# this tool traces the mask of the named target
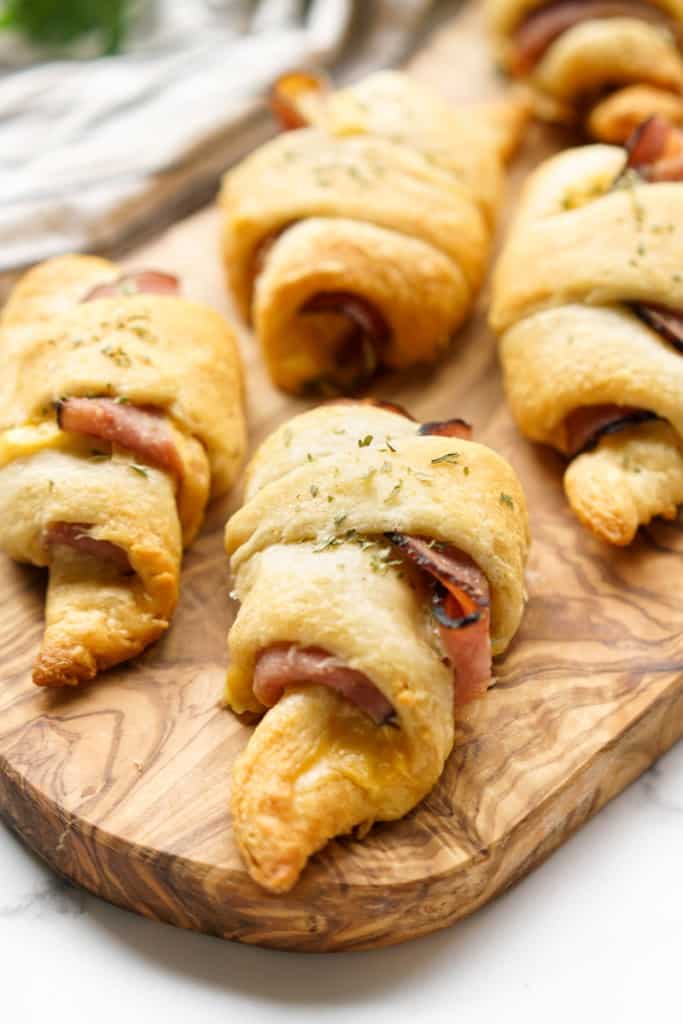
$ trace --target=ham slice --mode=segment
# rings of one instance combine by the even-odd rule
[[[325,76],[303,71],[285,73],[277,79],[270,92],[270,104],[271,110],[282,131],[299,129],[307,126],[309,121],[304,112],[302,101],[306,96],[316,98],[322,97],[330,88],[329,80]]]
[[[379,351],[390,338],[390,328],[381,312],[368,300],[351,292],[335,291],[318,293],[306,301],[298,311],[302,315],[330,313],[346,317],[351,327],[349,335],[336,354],[336,359],[341,370],[358,369],[351,386],[343,389],[353,391],[368,382],[376,372],[379,361]],[[294,222],[268,234],[256,245],[251,255],[249,275],[252,287],[265,268],[270,252],[278,240]]]
[[[659,305],[652,305],[634,304],[634,310],[645,322],[664,338],[676,347],[679,351],[683,352],[683,314]]]
[[[300,309],[300,314],[330,313],[346,317],[350,326],[349,334],[335,354],[335,360],[344,379],[350,376],[350,380],[342,390],[354,391],[364,386],[374,375],[378,367],[380,351],[390,337],[390,330],[384,318],[374,305],[363,298],[352,293],[340,292],[319,293],[308,300]]]
[[[549,48],[563,33],[584,21],[620,17],[634,18],[661,25],[672,25],[665,14],[651,5],[637,0],[572,0],[559,0],[536,9],[523,19],[513,35],[514,54],[510,71],[515,75],[521,76],[529,73],[543,57]]]
[[[595,446],[602,436],[613,433],[632,425],[657,418],[654,413],[635,407],[606,404],[580,407],[569,414],[565,420],[565,443],[567,454],[574,457]]]
[[[148,462],[172,473],[180,479],[183,474],[183,465],[174,441],[170,426],[162,413],[155,409],[132,405],[106,397],[94,398],[69,397],[57,403],[57,417],[59,425],[63,430],[84,435],[121,446],[139,456]]]
[[[56,522],[49,525],[44,535],[44,541],[47,546],[65,546],[92,556],[101,561],[110,563],[125,573],[129,573],[133,571],[126,551],[119,546],[108,541],[95,539],[89,533],[93,524],[65,522]]]
[[[179,279],[174,275],[158,271],[146,270],[134,272],[128,272],[113,280],[96,286],[87,293],[81,301],[86,302],[96,299],[137,294],[177,295],[179,291]]]
[[[465,553],[452,546],[398,533],[390,533],[388,538],[406,558],[416,565],[434,581],[433,598],[433,612],[438,623],[444,650],[454,669],[454,704],[459,706],[485,694],[491,681],[492,661],[490,634],[490,601],[488,580],[473,560]]]
[[[288,686],[307,684],[322,685],[334,690],[354,704],[378,725],[390,723],[396,716],[392,705],[364,673],[349,668],[344,662],[322,649],[315,647],[303,648],[291,643],[278,643],[262,651],[257,658],[254,671],[253,688],[255,696],[267,707],[274,706]]]
[[[418,431],[418,435],[424,435],[445,436],[458,438],[466,440],[470,440],[472,436],[472,426],[464,420],[459,418],[455,418],[444,421],[434,421],[425,423],[421,425]]]
[[[330,312],[346,316],[377,346],[381,345],[388,339],[390,331],[381,313],[369,302],[363,298],[348,292],[318,293],[303,306],[301,312],[306,313]]]
[[[647,182],[651,183],[683,180],[683,133],[660,115],[653,115],[637,127],[625,144],[627,159],[624,170],[633,170]],[[622,179],[623,172],[616,181],[618,185]]]

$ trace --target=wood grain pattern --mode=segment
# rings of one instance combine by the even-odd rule
[[[384,377],[374,392],[401,402],[424,421],[461,414],[475,423],[478,437],[509,456],[527,487],[534,540],[529,572],[529,605],[521,632],[496,669],[498,686],[460,722],[457,745],[437,788],[411,815],[396,824],[377,826],[364,841],[338,840],[315,858],[292,893],[277,898],[262,892],[245,874],[231,835],[228,810],[230,765],[248,738],[248,728],[218,706],[226,663],[225,637],[233,613],[221,529],[240,492],[211,508],[205,530],[185,559],[181,605],[167,637],[130,666],[104,674],[90,689],[67,694],[39,692],[30,683],[30,667],[40,640],[44,580],[39,572],[0,561],[3,616],[0,620],[0,812],[22,837],[60,872],[113,902],[154,918],[242,941],[299,950],[357,949],[398,942],[449,924],[484,903],[531,869],[683,734],[683,522],[653,525],[627,550],[608,550],[585,533],[566,508],[561,486],[562,461],[554,454],[534,448],[518,436],[504,404],[493,340],[484,323],[485,299],[448,359],[432,374]],[[213,209],[182,223],[131,261],[174,269],[184,278],[185,293],[228,311],[217,256],[217,217]],[[461,81],[471,97],[489,92],[490,75],[474,4],[415,61],[416,73],[457,97]],[[272,391],[249,338],[243,335],[252,440],[254,446],[281,420],[306,406]],[[527,169],[558,142],[535,128],[513,175],[512,195]]]

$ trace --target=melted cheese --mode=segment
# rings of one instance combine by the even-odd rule
[[[47,449],[57,449],[78,452],[89,451],[95,442],[91,439],[65,432],[53,420],[36,424],[14,427],[0,433],[0,468],[15,460],[28,457]]]
[[[365,791],[370,799],[378,799],[383,791],[401,776],[405,776],[408,769],[408,753],[405,735],[400,728],[388,725],[380,726],[374,724],[366,715],[352,707],[345,707],[341,714],[328,723],[311,753],[310,764],[302,765],[302,775],[308,772],[319,772],[323,766],[334,765],[335,770],[348,778]]]

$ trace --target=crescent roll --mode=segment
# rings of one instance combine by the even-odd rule
[[[182,549],[199,531],[208,497],[226,492],[236,476],[245,448],[241,367],[233,335],[219,313],[179,298],[176,278],[150,271],[122,275],[114,264],[89,256],[70,256],[46,262],[27,273],[13,291],[2,315],[0,339],[0,549],[14,559],[49,568],[44,641],[32,675],[35,683],[47,686],[74,685],[94,677],[98,671],[138,654],[167,628],[177,600]]]
[[[655,112],[683,126],[683,60],[679,49],[683,32],[683,0],[550,0],[487,0],[487,15],[499,63],[510,75],[527,83],[535,94],[539,114],[551,120],[568,121],[585,120],[589,135],[601,141],[622,144],[641,121]]]
[[[683,498],[683,204],[683,146],[680,133],[656,117],[642,125],[626,149],[597,145],[568,151],[542,165],[530,179],[494,276],[491,323],[501,336],[500,352],[509,404],[521,431],[533,440],[552,445],[572,460],[564,476],[566,494],[577,517],[603,540],[623,546],[631,542],[639,526],[657,515],[673,519]]]
[[[328,92],[320,80],[307,75],[289,75],[275,86],[274,105],[286,127],[294,128],[264,145],[225,176],[221,196],[223,216],[223,251],[229,285],[245,318],[252,319],[270,375],[277,386],[292,393],[336,394],[356,391],[368,381],[379,365],[400,368],[436,360],[468,313],[486,268],[494,218],[502,187],[502,160],[511,150],[521,130],[526,108],[519,101],[458,111],[405,74],[384,71],[340,92]]]
[[[230,660],[225,700],[234,711],[264,715],[233,770],[232,811],[235,834],[251,876],[274,893],[292,888],[309,857],[332,837],[404,815],[429,792],[438,779],[454,742],[454,707],[484,694],[491,680],[491,656],[505,651],[521,620],[524,602],[523,575],[529,541],[525,497],[511,465],[488,447],[469,440],[469,428],[461,420],[419,426],[397,407],[348,402],[325,405],[295,418],[267,438],[249,465],[244,506],[228,522],[226,538],[240,609],[228,637]]]

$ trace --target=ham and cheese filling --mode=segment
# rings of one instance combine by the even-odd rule
[[[390,338],[390,328],[382,314],[375,305],[362,296],[349,292],[336,291],[317,293],[307,300],[297,312],[302,316],[329,314],[346,320],[347,328],[336,347],[335,356],[336,372],[334,381],[326,381],[328,387],[337,383],[339,390],[352,393],[361,389],[373,378],[379,365],[382,350]],[[269,234],[256,246],[251,259],[251,279],[253,288],[258,278],[265,268],[270,253],[277,240],[293,225],[289,224],[280,230]]]
[[[573,0],[556,0],[533,11],[522,20],[513,35],[513,54],[510,72],[520,77],[529,74],[540,61],[553,43],[568,30],[585,21],[613,18],[634,18],[673,29],[673,23],[662,11],[639,0]]]
[[[653,115],[637,128],[625,145],[627,156],[624,167],[613,187],[621,187],[630,181],[632,176],[644,183],[683,181],[683,133],[659,115]],[[607,404],[577,408],[564,421],[565,451],[572,458],[594,447],[602,437],[642,422],[658,418],[654,412],[636,407]],[[683,313],[657,304],[634,303],[631,308],[649,326],[683,353]]]
[[[66,522],[55,522],[50,525],[45,532],[44,541],[48,547],[59,546],[64,546],[91,556],[103,562],[109,563],[124,573],[128,574],[133,572],[127,553],[122,547],[105,540],[99,540],[91,536],[89,532],[94,524]]]
[[[378,725],[391,723],[395,718],[395,712],[391,704],[365,674],[350,668],[327,651],[315,647],[303,648],[293,644],[276,644],[261,652],[256,661],[253,684],[254,694],[267,708],[275,705],[288,686],[307,684],[324,685],[334,690],[360,708]]]
[[[180,479],[183,474],[183,467],[169,423],[161,411],[154,408],[133,405],[105,397],[88,398],[70,397],[57,402],[57,419],[60,429],[119,445],[150,463],[171,473]]]
[[[62,430],[122,447],[144,461],[174,475],[178,481],[182,480],[183,466],[170,426],[163,413],[155,408],[133,405],[118,399],[106,397],[74,397],[65,398],[56,403],[58,425]],[[92,523],[54,522],[45,531],[44,542],[48,547],[65,546],[111,564],[124,573],[132,572],[127,552],[109,541],[97,540],[90,535]],[[103,298],[141,294],[178,295],[180,282],[174,275],[152,270],[143,270],[123,274],[90,290],[81,301],[86,302]]]
[[[606,404],[581,407],[573,411],[565,420],[565,450],[572,458],[594,447],[602,437],[630,426],[657,418],[654,413],[634,407]]]
[[[153,270],[127,272],[111,281],[96,286],[88,292],[81,301],[86,302],[102,298],[140,294],[177,295],[179,291],[179,280],[175,275]]]
[[[491,679],[490,602],[488,581],[476,564],[467,554],[450,545],[398,533],[387,535],[399,552],[426,574],[431,584],[433,613],[438,625],[444,651],[454,669],[454,702],[457,707],[485,694]]]
[[[445,657],[451,662],[454,674],[454,705],[459,706],[484,695],[491,682],[492,660],[490,633],[490,597],[488,580],[476,564],[467,554],[448,544],[395,532],[385,535],[397,552],[414,571],[420,572],[440,637]],[[364,673],[351,668],[331,653],[318,647],[301,647],[292,643],[277,643],[263,650],[256,659],[253,684],[255,697],[268,708],[276,704],[288,686],[307,684],[328,686],[353,703],[378,725],[398,723],[395,709],[379,689]],[[422,424],[417,433],[470,439],[472,429],[462,418]],[[370,399],[366,401],[406,415],[402,409],[392,404]]]

